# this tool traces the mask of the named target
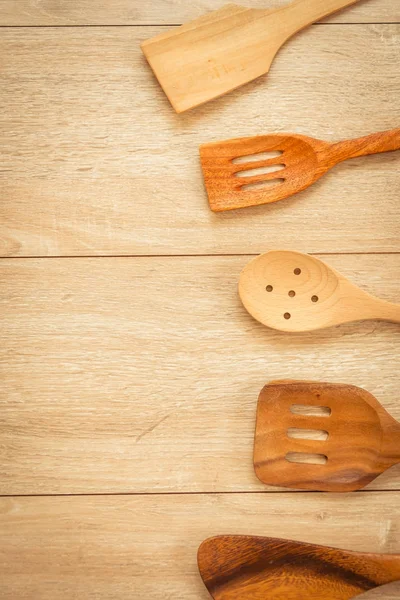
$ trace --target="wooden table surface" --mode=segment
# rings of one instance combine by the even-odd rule
[[[351,383],[371,391],[399,421],[400,327],[389,323],[363,322],[291,337],[262,327],[245,312],[237,296],[238,275],[251,256],[272,248],[290,248],[318,255],[364,289],[390,301],[399,301],[400,243],[399,226],[400,153],[360,158],[340,165],[309,190],[284,202],[217,215],[209,211],[198,161],[198,145],[207,141],[279,131],[298,132],[332,141],[400,126],[400,1],[367,0],[299,34],[280,51],[267,78],[262,78],[196,110],[176,116],[141,55],[139,42],[222,5],[224,1],[136,0],[0,0],[0,336],[0,597],[5,600],[83,599],[88,600],[205,600],[209,597],[196,571],[196,549],[210,535],[242,533],[277,536],[359,550],[400,553],[400,466],[391,469],[362,492],[344,496],[265,488],[255,477],[251,461],[258,390],[271,379],[294,378]],[[399,585],[364,598],[399,599]],[[246,5],[259,7],[282,5],[284,0],[254,0]]]

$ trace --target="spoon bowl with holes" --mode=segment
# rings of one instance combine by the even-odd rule
[[[360,289],[335,270],[320,260],[307,254],[286,250],[274,250],[254,258],[242,271],[239,282],[239,295],[244,306],[255,319],[267,326],[285,332],[301,332],[310,331],[359,320],[383,320],[400,323],[400,306],[377,298]]]
[[[332,143],[297,134],[275,134],[245,138],[241,138],[206,144],[200,146],[200,157],[210,207],[214,212],[224,211],[270,203],[282,200],[305,189],[314,183],[333,167],[344,160],[373,154],[400,150],[400,128],[376,133],[361,138]]]
[[[256,474],[263,483],[270,485],[311,491],[350,492],[363,488],[385,471],[400,462],[400,423],[390,416],[373,395],[362,389],[352,385],[287,380],[272,382],[264,387],[259,395],[254,450],[254,466]]]

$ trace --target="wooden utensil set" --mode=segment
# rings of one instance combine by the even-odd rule
[[[254,468],[259,479],[266,484],[304,490],[335,492],[351,492],[361,489],[400,460],[400,426],[368,392],[354,386],[285,380],[273,382],[265,386],[259,395],[254,450]],[[266,73],[280,47],[300,29],[359,0],[296,0],[282,8],[274,10],[249,9],[232,4],[142,44],[143,52],[175,110],[179,113],[218,97]],[[214,600],[309,600],[349,600],[368,590],[400,579],[400,555],[364,554],[291,541],[249,536],[221,536],[204,541],[198,552],[199,571]],[[337,164],[347,159],[400,149],[400,128],[357,139],[331,143],[296,134],[277,134],[237,139],[201,145],[200,156],[211,211],[223,211],[276,202],[306,189]],[[265,325],[286,332],[303,332],[363,319],[379,319],[400,323],[400,307],[367,294],[320,260],[297,252],[271,251],[252,260],[240,275],[239,294],[244,306],[253,317]]]

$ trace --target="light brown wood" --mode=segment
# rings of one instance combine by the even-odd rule
[[[81,598],[87,600],[207,600],[208,596],[196,568],[196,550],[203,538],[223,532],[289,537],[361,551],[398,552],[399,495],[400,469],[395,467],[360,494],[332,498],[322,494],[280,493],[259,483],[252,468],[255,397],[266,380],[290,376],[351,382],[372,391],[396,419],[400,419],[398,397],[399,347],[392,324],[366,322],[299,336],[287,343],[287,336],[267,329],[249,317],[238,300],[234,282],[250,257],[210,257],[0,260],[0,493],[30,494],[28,498],[0,498],[0,596],[6,600],[46,600]],[[362,26],[357,23],[400,21],[397,1],[365,0],[331,17],[330,22],[355,22],[347,26],[317,25],[296,36],[277,56],[266,82],[262,79],[190,113],[175,115],[140,51],[139,42],[166,31],[166,27],[70,27],[75,24],[181,23],[224,5],[224,0],[107,1],[1,0],[0,24],[57,26],[0,29],[1,82],[0,253],[12,256],[257,253],[294,243],[303,252],[399,252],[399,162],[389,154],[337,166],[338,175],[314,186],[297,201],[217,215],[209,212],[196,150],[203,142],[271,131],[294,131],[332,140],[390,128],[400,121],[398,25]],[[353,256],[351,262],[339,255],[325,259],[351,279],[392,302],[398,299],[399,256]],[[400,594],[398,590],[366,594],[368,598],[398,600]],[[35,497],[35,494],[90,494],[82,497]],[[254,8],[272,7],[272,2],[255,0],[248,4]]]
[[[400,129],[393,129],[388,131],[372,134],[361,138],[334,143],[328,143],[305,136],[292,134],[279,134],[236,139],[202,145],[200,149],[200,157],[211,210],[216,212],[241,208],[279,201],[308,188],[335,166],[348,159],[380,153],[400,150]]]
[[[196,2],[182,2],[178,0],[157,0],[157,2],[132,2],[132,0],[109,0],[95,3],[91,0],[70,0],[66,2],[60,2],[56,0],[43,0],[39,3],[35,0],[3,0],[0,4],[0,25],[7,26],[13,26],[34,25],[38,26],[59,25],[129,25],[180,24],[222,7],[227,0],[196,0]],[[330,17],[329,22],[342,23],[391,23],[400,22],[400,8],[397,2],[390,0],[369,0]],[[288,0],[252,0],[250,4],[253,8],[278,7],[288,4]]]
[[[290,247],[296,239],[296,249],[306,252],[398,252],[400,248],[400,205],[397,191],[400,187],[400,172],[396,153],[362,158],[341,165],[297,198],[278,204],[218,215],[210,213],[198,159],[198,146],[203,142],[270,131],[312,132],[319,138],[329,140],[360,136],[370,129],[385,130],[400,122],[399,87],[399,26],[349,26],[341,27],[322,25],[304,31],[282,50],[269,76],[269,88],[262,81],[251,85],[250,93],[238,92],[181,117],[174,115],[147,66],[139,47],[140,41],[162,30],[158,28],[18,28],[1,30],[2,80],[0,102],[3,107],[1,129],[2,152],[0,180],[0,253],[11,256],[260,253],[271,247]],[[337,107],[342,105],[343,81],[346,86],[346,119]],[[290,76],[290,95],[286,90]]]
[[[292,381],[268,383],[261,391],[258,402],[254,454],[254,465],[256,474],[261,481],[268,484],[313,491],[348,492],[360,490],[388,469],[400,462],[400,424],[387,413],[373,395],[360,388],[344,384]],[[302,408],[299,412],[293,412],[295,406]]]
[[[400,305],[384,301],[369,294],[349,281],[338,272],[315,257],[297,252],[286,250],[272,250],[251,260],[241,273],[239,283],[239,292],[243,305],[252,316],[266,326],[286,332],[301,332],[314,330],[359,320],[385,320],[400,324]]]
[[[365,592],[391,582],[400,581],[400,554],[356,553],[350,551],[283,539],[254,536],[221,535],[204,541],[199,549],[198,556],[199,569],[205,584],[214,600],[258,600],[264,598],[279,600],[308,600],[313,597],[322,600],[350,600]]]
[[[0,261],[0,327],[1,415],[0,494],[261,491],[266,489],[254,473],[252,461],[257,396],[265,381],[288,378],[319,380],[356,384],[373,393],[395,419],[400,420],[398,381],[400,358],[398,329],[390,323],[364,322],[292,336],[268,329],[250,317],[241,304],[236,285],[240,273],[251,257],[211,257],[31,259],[4,259]],[[320,256],[351,280],[389,301],[397,299],[400,255]],[[369,490],[400,489],[400,466],[394,467],[369,486]]]
[[[88,600],[146,600],[210,600],[199,574],[196,562],[197,548],[204,539],[223,533],[249,535],[276,536],[363,552],[399,553],[400,492],[377,493],[361,493],[333,497],[326,494],[247,494],[173,495],[102,497],[0,498],[1,564],[2,600],[51,600],[69,598],[84,598]],[[376,596],[380,600],[398,600],[399,586],[396,593]]]
[[[223,95],[267,73],[278,51],[287,40],[299,31],[322,18],[359,1],[360,0],[325,0],[323,4],[318,0],[296,0],[278,9],[254,9],[232,4],[228,4],[220,9],[181,26],[177,31],[173,30],[146,41],[140,45],[159,82],[176,112],[180,113],[198,106]]]

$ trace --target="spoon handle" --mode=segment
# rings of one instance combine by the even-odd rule
[[[372,303],[370,307],[371,311],[370,319],[374,319],[388,321],[396,323],[400,323],[400,305],[392,303],[382,300],[377,300]]]
[[[376,133],[356,139],[339,142],[331,146],[331,150],[332,158],[338,163],[348,159],[369,155],[399,150],[400,148],[400,128],[390,130]]]

